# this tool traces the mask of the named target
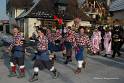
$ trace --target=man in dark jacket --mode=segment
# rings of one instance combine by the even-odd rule
[[[119,57],[121,55],[120,51],[122,44],[123,40],[121,27],[119,26],[115,26],[113,27],[112,36],[112,47],[113,53],[112,58],[115,58],[116,52]]]

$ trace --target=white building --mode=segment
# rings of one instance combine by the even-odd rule
[[[29,18],[25,19],[25,18],[17,20],[15,19],[20,18],[21,15],[22,17],[22,13],[23,14],[29,10],[33,5],[35,5],[35,3],[39,0],[34,0],[36,2],[34,3],[33,4],[33,0],[11,0],[7,0],[6,7],[7,5],[7,13],[9,16],[10,24],[17,25],[20,27],[21,27],[21,31],[24,32],[25,37],[30,37],[32,35],[32,31],[34,31],[33,27],[34,25],[32,24],[37,23],[37,25],[41,24],[36,20],[38,19],[32,18],[34,19]],[[30,28],[31,29],[28,28],[29,26]]]

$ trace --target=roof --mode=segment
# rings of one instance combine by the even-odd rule
[[[23,18],[27,16],[33,9],[35,7],[36,7],[39,2],[38,0],[31,8],[27,11],[22,12],[16,19]]]
[[[111,7],[110,5],[109,11],[115,11],[124,10],[124,0],[114,0],[116,1],[112,2]]]
[[[33,3],[31,2],[34,0],[9,0],[8,2],[9,6],[11,6],[15,8],[27,8],[31,6],[32,6]]]
[[[27,17],[36,18],[44,18],[42,16],[46,17],[47,16],[51,16],[52,12],[53,14],[53,8],[52,10],[53,6],[54,5],[49,4],[53,1],[49,2],[47,2],[51,0],[39,0],[27,11],[25,11],[15,19],[18,19]]]
[[[27,17],[28,19],[28,17],[31,18],[39,18],[52,19],[53,16],[56,15],[55,6],[55,2],[51,0],[40,0],[34,4],[28,11],[24,11],[21,15],[16,18],[18,19]],[[78,8],[78,4],[77,0],[64,0],[59,0],[59,4],[60,2],[65,3],[65,1],[66,1],[67,4],[68,2],[67,7],[65,13],[62,18],[65,20],[71,20],[75,18],[75,17],[79,17],[83,20],[85,21],[89,21],[91,20],[87,15],[83,13],[83,11]]]

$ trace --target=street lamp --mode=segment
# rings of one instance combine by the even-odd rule
[[[67,6],[67,0],[58,0],[55,2],[56,14],[60,17],[64,17]]]
[[[59,27],[62,31],[62,35],[64,33],[63,20],[65,16],[65,12],[67,8],[67,0],[56,0],[55,5],[55,7],[56,11],[55,11],[57,16],[61,19],[59,19],[59,25],[60,23]]]

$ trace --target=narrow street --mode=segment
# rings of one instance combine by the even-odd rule
[[[39,80],[36,82],[35,83],[67,83],[123,83],[124,81],[124,74],[123,76],[124,70],[124,53],[122,52],[123,55],[120,57],[116,57],[115,59],[107,58],[103,57],[99,55],[100,56],[95,56],[87,55],[87,64],[86,69],[82,69],[82,73],[79,75],[75,75],[73,71],[76,69],[76,62],[74,58],[73,62],[67,65],[63,64],[63,60],[60,53],[57,53],[57,60],[55,64],[55,65],[57,69],[60,73],[59,78],[55,79],[52,79],[51,74],[50,76],[49,71],[45,70],[41,71],[39,76]],[[3,53],[4,54],[3,59],[4,57],[4,60],[0,62],[0,83],[8,83],[6,82],[13,83],[29,83],[28,80],[32,73],[32,66],[33,62],[31,61],[31,57],[27,56],[26,57],[25,63],[26,67],[26,77],[22,79],[14,78],[8,78],[8,76],[7,76],[9,72],[8,67],[9,69],[9,60],[8,55]]]

